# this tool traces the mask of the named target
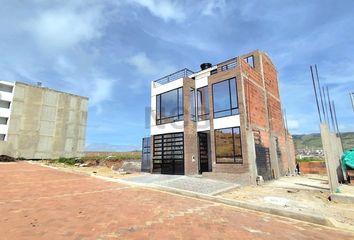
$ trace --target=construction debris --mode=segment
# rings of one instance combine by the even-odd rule
[[[12,157],[5,155],[0,155],[0,162],[15,162],[16,159]]]

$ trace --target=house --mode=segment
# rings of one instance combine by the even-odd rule
[[[270,180],[293,172],[295,165],[295,153],[292,138],[285,127],[280,99],[277,70],[266,53],[257,50],[250,53],[230,59],[215,65],[208,63],[201,64],[201,71],[195,72],[188,69],[184,69],[152,82],[151,89],[151,169],[152,173],[191,175],[201,174],[211,177],[223,178],[246,183],[255,183],[257,176],[262,176],[264,180]]]
[[[0,155],[6,155],[17,158],[36,159],[49,159],[63,157],[78,157],[83,155],[85,144],[85,137],[88,106],[88,98],[58,91],[43,87],[40,84],[34,85],[21,82],[14,82],[0,81]]]

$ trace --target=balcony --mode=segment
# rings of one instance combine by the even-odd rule
[[[183,69],[178,71],[174,73],[168,75],[159,79],[154,81],[154,87],[166,84],[174,81],[181,78],[187,77],[193,74],[194,74],[194,72],[186,68]]]

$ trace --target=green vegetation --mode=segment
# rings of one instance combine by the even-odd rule
[[[320,136],[321,135],[317,133],[315,134],[314,134],[293,135],[293,138],[296,149],[303,149],[307,148],[318,149],[322,148],[322,144]],[[343,142],[343,147],[345,151],[354,147],[354,132],[347,132],[345,133],[341,133],[342,140]]]
[[[87,156],[80,158],[66,158],[62,157],[58,159],[48,160],[49,163],[59,163],[69,165],[75,165],[76,163],[95,162],[98,164],[102,161],[107,161],[107,160],[115,162],[127,160],[140,160],[141,158],[141,152],[139,151],[133,151],[131,152],[120,152],[103,154],[103,153],[97,156]]]
[[[104,160],[118,161],[123,160],[140,160],[142,156],[141,153],[141,151],[132,151],[130,152],[120,152],[112,153],[102,154],[98,156],[86,156],[82,158],[80,158],[84,161],[90,161],[99,160],[97,161]]]
[[[324,160],[320,158],[312,157],[305,157],[301,159],[296,159],[296,162],[300,162],[298,163],[303,162],[324,162]]]

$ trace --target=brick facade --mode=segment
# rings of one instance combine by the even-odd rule
[[[268,56],[264,53],[257,50],[249,54],[228,60],[219,64],[208,71],[204,70],[188,77],[183,78],[184,121],[184,154],[185,174],[190,175],[199,173],[199,156],[198,125],[196,121],[192,121],[190,114],[191,109],[190,98],[190,92],[191,88],[196,89],[196,80],[203,78],[207,80],[201,87],[207,86],[209,99],[209,113],[210,117],[209,121],[210,127],[206,130],[201,130],[209,135],[209,155],[211,172],[202,173],[211,177],[216,176],[223,178],[233,179],[245,183],[255,183],[256,175],[262,175],[265,180],[269,180],[289,173],[293,171],[295,166],[295,152],[292,137],[285,128],[283,117],[279,90],[277,70]],[[242,163],[216,163],[215,122],[213,103],[213,94],[212,85],[231,78],[236,78],[239,116],[239,121],[238,125],[233,125],[228,122],[227,127],[240,127],[242,155]],[[244,59],[253,55],[253,66],[245,61]],[[236,66],[229,65],[236,62]],[[218,129],[223,128],[219,125]]]

